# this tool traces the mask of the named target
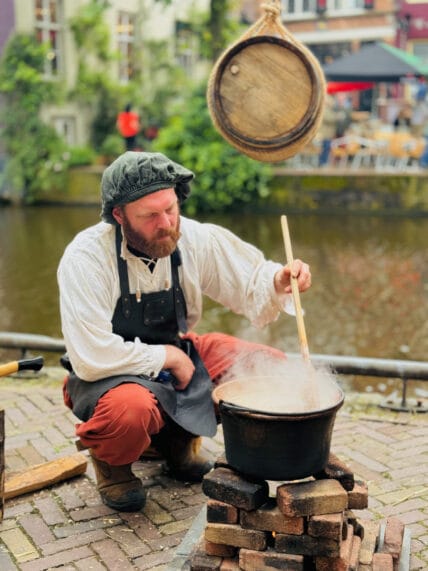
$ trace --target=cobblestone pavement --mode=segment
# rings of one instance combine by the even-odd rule
[[[134,470],[142,479],[148,493],[147,505],[141,513],[128,514],[115,512],[102,504],[95,487],[93,469],[89,462],[86,474],[51,487],[5,501],[4,520],[0,524],[0,571],[40,571],[59,568],[67,570],[137,570],[166,571],[170,569],[177,549],[189,535],[188,531],[207,502],[200,485],[186,485],[166,477],[160,460],[134,464]],[[394,515],[400,518],[411,531],[411,571],[428,569],[428,418],[426,414],[395,413],[379,408],[372,395],[369,405],[366,397],[347,396],[345,405],[337,414],[331,450],[352,468],[357,478],[365,480],[369,487],[369,509],[359,514],[365,518],[384,518]],[[6,412],[6,476],[34,465],[75,453],[74,440],[75,417],[62,404],[60,379],[63,374],[52,370],[49,375],[35,379],[2,377],[0,389],[1,406]],[[220,431],[215,440],[204,439],[204,447],[215,459],[224,450]]]

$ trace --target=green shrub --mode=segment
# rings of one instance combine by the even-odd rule
[[[110,162],[116,158],[125,151],[125,147],[123,139],[120,135],[112,134],[108,135],[102,143],[100,148],[100,152],[105,158],[107,162]]]
[[[165,127],[160,130],[158,138],[153,142],[153,150],[162,152],[177,162],[182,164],[195,173],[195,179],[192,185],[192,200],[185,203],[184,209],[189,213],[221,211],[231,207],[237,208],[259,197],[268,195],[268,183],[273,175],[270,165],[253,160],[242,154],[223,139],[213,127],[206,101],[204,87],[199,87],[170,120]]]
[[[61,92],[60,86],[44,79],[44,63],[47,52],[47,46],[39,44],[34,36],[25,34],[18,34],[11,37],[4,50],[0,64],[0,92],[3,96],[3,106],[0,120],[1,130],[0,134],[7,159],[4,177],[11,193],[29,202],[42,197],[44,192],[57,188],[64,188],[66,161],[64,154],[66,147],[62,139],[53,128],[47,125],[40,119],[39,112],[43,104],[56,101]]]
[[[71,167],[85,166],[90,165],[94,163],[96,158],[96,154],[93,148],[86,146],[80,147],[72,147],[68,149],[68,165]]]

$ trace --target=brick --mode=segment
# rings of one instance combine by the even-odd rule
[[[81,560],[75,563],[75,568],[76,568],[80,571],[105,571],[105,567],[99,562],[97,560],[94,555],[94,557],[90,557],[85,559],[81,559]]]
[[[358,520],[363,529],[363,533],[361,546],[360,553],[360,565],[372,565],[373,556],[379,541],[380,526],[379,522],[360,520]]]
[[[359,571],[359,561],[361,545],[361,538],[357,535],[353,534],[352,547],[349,564],[349,571]]]
[[[287,517],[282,514],[273,498],[270,498],[268,502],[256,510],[250,511],[242,511],[240,515],[240,522],[242,527],[248,529],[255,529],[264,531],[268,531],[287,534],[303,534],[305,521],[303,517]]]
[[[223,560],[221,563],[220,567],[220,571],[240,571],[240,569],[238,561],[236,558],[232,559],[233,558],[223,558]]]
[[[232,504],[233,506],[247,510],[257,509],[267,501],[269,496],[269,487],[266,481],[262,480],[258,481],[257,480],[251,481],[244,478],[232,470],[225,468],[217,468],[204,476],[202,487],[203,492],[210,498]]]
[[[349,525],[349,527],[346,540],[341,542],[339,556],[334,558],[330,557],[316,557],[316,571],[349,571],[349,566],[351,557],[353,541],[352,526]]]
[[[344,525],[344,512],[340,512],[335,514],[327,514],[310,516],[308,520],[308,535],[315,537],[321,537],[333,539],[339,542],[342,538],[345,539],[344,528],[347,529]]]
[[[44,571],[51,568],[58,567],[63,567],[68,563],[73,563],[81,559],[90,557],[93,554],[88,547],[85,546],[69,550],[53,555],[25,563],[21,565],[21,571]]]
[[[277,553],[271,550],[265,551],[258,551],[247,549],[241,549],[239,553],[239,568],[245,571],[278,571],[280,568],[288,571],[304,571],[304,557],[297,555]]]
[[[20,525],[22,526],[27,534],[31,539],[35,545],[39,545],[45,543],[53,541],[55,537],[49,528],[40,516],[33,514],[30,514],[19,517],[19,521]]]
[[[224,544],[220,544],[211,542],[212,541],[205,540],[205,553],[208,555],[212,555],[222,557],[233,557],[236,555],[237,549],[236,547]]]
[[[93,530],[95,531],[84,533],[80,533],[73,536],[62,539],[58,539],[55,541],[41,545],[40,548],[44,556],[51,555],[58,552],[70,549],[83,545],[88,545],[96,541],[107,538],[104,530]]]
[[[216,500],[208,499],[207,504],[207,521],[214,523],[223,523],[234,524],[238,522],[239,515],[239,511],[236,507],[226,503],[222,502]]]
[[[0,533],[0,538],[6,546],[11,555],[18,561],[18,563],[34,559],[38,557],[38,553],[36,548],[28,539],[24,533],[18,528],[13,528]]]
[[[394,559],[398,559],[402,549],[404,529],[404,524],[399,519],[394,517],[389,517],[386,522],[384,537],[383,543],[380,550],[382,553],[386,553],[391,555]]]
[[[362,540],[364,534],[364,530],[358,518],[353,512],[352,510],[345,510],[344,515],[344,521],[348,522],[349,523],[353,526],[354,532],[353,530],[354,535],[358,535]]]
[[[338,481],[346,491],[352,490],[354,486],[354,475],[351,469],[342,461],[332,453],[330,453],[326,467],[318,473],[314,475],[315,479],[334,479]]]
[[[98,555],[99,560],[109,569],[119,569],[122,571],[131,571],[135,568],[129,561],[126,555],[112,539],[105,539],[104,540],[93,542],[91,545],[92,548]],[[150,555],[144,555],[143,558],[145,563],[149,564]],[[149,569],[151,567],[139,566],[138,569]]]
[[[278,552],[296,555],[316,556],[335,557],[339,557],[340,547],[340,542],[330,539],[312,537],[308,535],[294,535],[276,534],[275,539],[275,548]]]
[[[192,557],[190,564],[190,571],[220,571],[220,566],[223,559],[219,557],[200,554],[198,553]]]
[[[330,513],[336,513],[342,511],[347,508],[348,498],[347,493],[337,480],[317,480],[315,481],[303,482],[295,484],[284,484],[277,489],[277,500],[278,506],[282,513],[288,517],[299,516],[320,515]]]
[[[34,503],[37,508],[42,515],[45,522],[49,525],[54,525],[64,523],[68,520],[67,519],[63,511],[58,507],[58,503],[48,496],[47,498],[42,498],[36,499]]]
[[[372,567],[373,571],[393,571],[393,559],[391,555],[386,553],[375,553],[373,557],[373,565]]]
[[[255,550],[264,550],[267,546],[267,534],[264,532],[256,530],[246,530],[237,525],[232,525],[208,523],[205,529],[205,539],[214,543],[229,545],[237,547],[251,548]]]
[[[367,484],[363,481],[357,480],[352,491],[348,491],[348,509],[364,509],[368,507],[368,488]]]

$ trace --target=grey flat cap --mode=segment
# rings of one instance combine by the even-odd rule
[[[129,203],[154,192],[167,188],[174,187],[180,203],[184,201],[190,194],[190,182],[194,177],[194,173],[160,153],[138,152],[128,151],[121,155],[110,165],[106,168],[103,174],[101,184],[102,206],[101,217],[106,223],[117,224],[112,214],[112,210],[115,206]]]

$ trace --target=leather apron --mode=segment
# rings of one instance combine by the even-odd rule
[[[121,294],[117,302],[112,321],[113,332],[123,337],[124,341],[133,341],[137,336],[143,343],[154,344],[174,344],[187,353],[196,367],[189,385],[182,391],[175,390],[173,382],[155,379],[145,375],[121,375],[113,376],[93,382],[89,382],[79,379],[72,371],[67,382],[67,391],[73,403],[73,412],[79,419],[86,421],[92,416],[98,399],[109,390],[121,384],[132,382],[148,388],[156,397],[165,413],[186,430],[197,435],[214,436],[218,427],[211,395],[212,383],[207,371],[192,341],[180,338],[179,333],[185,333],[187,329],[186,318],[186,305],[184,295],[179,282],[178,268],[181,263],[181,258],[178,249],[171,255],[172,285],[171,289],[141,295],[141,301],[137,301],[136,294],[130,294],[127,264],[120,254],[122,238],[120,225],[116,229],[116,246]]]

